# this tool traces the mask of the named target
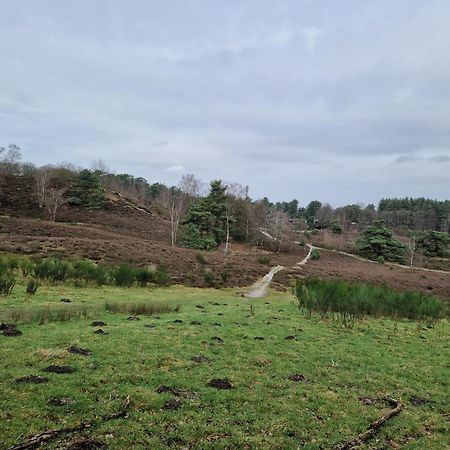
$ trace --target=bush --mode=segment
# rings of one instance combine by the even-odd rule
[[[132,286],[135,280],[136,274],[136,269],[130,266],[126,265],[120,265],[114,269],[113,274],[114,282],[116,286],[124,287],[128,287]]]
[[[448,306],[437,298],[418,292],[398,292],[388,288],[362,283],[353,283],[337,280],[326,280],[308,279],[304,281],[298,280],[294,288],[294,294],[297,298],[300,308],[326,315],[330,313],[339,315],[347,324],[366,316],[400,318],[415,320],[437,320],[448,316]]]
[[[204,255],[199,253],[195,255],[197,262],[199,262],[201,264],[207,264],[208,262]]]
[[[20,269],[24,277],[28,277],[33,271],[34,267],[34,263],[31,261],[27,259],[23,259],[20,264]]]
[[[154,282],[159,286],[164,286],[170,283],[170,276],[165,265],[160,265],[156,271],[154,273]]]
[[[203,273],[204,280],[207,285],[210,286],[214,286],[215,284],[215,279],[214,274],[210,271],[208,270]]]
[[[313,260],[317,260],[320,259],[320,252],[319,250],[314,248],[315,249],[312,249],[310,258]]]
[[[35,277],[41,279],[45,279],[51,282],[61,282],[67,280],[71,275],[71,267],[69,263],[60,259],[56,258],[49,258],[42,260],[36,261],[33,268],[33,272]]]
[[[26,286],[26,294],[31,295],[35,295],[39,286],[39,284],[36,280],[32,279],[33,280],[29,280]]]
[[[257,262],[261,264],[266,264],[264,265],[270,264],[271,260],[271,258],[270,257],[265,255],[266,256],[260,256],[257,258]]]
[[[334,221],[331,226],[331,229],[333,233],[338,234],[342,234],[343,232],[343,228],[340,222],[338,221]]]
[[[155,272],[150,271],[148,268],[140,268],[136,269],[136,280],[141,287],[145,287],[147,284],[155,281]]]
[[[377,263],[384,264],[385,260],[383,256],[381,254],[379,257],[378,255],[377,262],[379,262]]]
[[[16,277],[12,274],[8,272],[2,272],[4,273],[0,273],[0,294],[3,295],[9,295],[12,291],[16,283]]]
[[[220,271],[220,275],[221,277],[223,282],[226,283],[228,280],[230,275],[229,271],[225,270],[221,272]]]

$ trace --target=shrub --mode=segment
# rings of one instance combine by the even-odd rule
[[[10,256],[6,261],[7,261],[7,266],[11,271],[15,270],[19,268],[19,260],[18,258],[14,256]]]
[[[269,256],[265,255],[264,256],[260,256],[257,258],[257,262],[261,264],[266,264],[264,265],[270,264],[271,260],[271,258]]]
[[[32,279],[33,280],[29,280],[26,286],[26,293],[29,295],[35,295],[39,286],[39,284],[36,280]]]
[[[208,270],[203,273],[204,280],[207,285],[210,286],[214,286],[215,284],[215,279],[214,274],[210,271]]]
[[[156,285],[163,286],[168,285],[170,281],[170,275],[167,271],[167,270],[166,266],[161,264],[158,268],[154,273],[154,281]]]
[[[313,260],[317,260],[320,259],[320,252],[319,250],[314,248],[315,249],[312,249],[310,258]]]
[[[36,261],[33,268],[33,272],[35,277],[41,279],[45,279],[52,282],[61,282],[66,280],[70,277],[71,273],[71,267],[69,263],[58,258],[49,258],[42,260]]]
[[[135,276],[136,280],[141,287],[145,287],[147,284],[155,281],[155,272],[150,271],[148,268],[140,268],[136,269],[136,274]]]
[[[2,272],[4,273],[0,273],[0,294],[5,295],[9,295],[12,291],[16,283],[16,277],[12,274],[8,272]]]
[[[337,280],[326,280],[308,279],[303,281],[298,280],[294,288],[294,293],[299,303],[299,307],[312,312],[317,312],[323,315],[336,314],[342,318],[345,323],[350,323],[365,316],[403,318],[414,320],[437,320],[448,315],[448,307],[437,298],[418,292],[398,292],[388,288],[364,283],[353,283]]]
[[[116,286],[124,287],[128,287],[132,286],[135,280],[136,274],[136,269],[130,266],[126,265],[121,265],[114,268],[113,274],[114,282]]]
[[[377,262],[379,262],[377,263],[384,264],[385,260],[383,256],[381,254],[379,257],[378,255]]]
[[[229,271],[225,270],[221,272],[220,271],[220,275],[221,277],[223,282],[226,283],[228,280],[230,275]]]
[[[198,253],[198,254],[195,255],[197,262],[199,262],[201,264],[207,264],[208,261],[207,260],[203,254]]]
[[[338,234],[342,234],[343,232],[343,228],[340,222],[338,221],[334,221],[331,226],[331,229],[333,233]]]
[[[34,267],[34,263],[28,259],[23,259],[20,263],[20,269],[24,277],[28,277],[32,272]]]

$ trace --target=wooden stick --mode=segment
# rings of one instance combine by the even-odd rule
[[[333,446],[333,450],[350,450],[357,446],[361,445],[375,435],[379,429],[386,421],[395,416],[401,412],[404,406],[400,402],[396,400],[391,400],[396,404],[395,408],[391,410],[372,423],[368,429],[368,430],[360,434],[355,438],[351,440],[339,444],[334,447]]]
[[[48,430],[31,437],[24,442],[8,448],[8,450],[25,450],[34,448],[62,434],[66,434],[84,430],[91,427],[96,423],[121,418],[126,418],[126,412],[130,405],[130,396],[127,396],[123,402],[119,411],[118,412],[102,416],[97,419],[82,422],[77,426],[52,430]]]

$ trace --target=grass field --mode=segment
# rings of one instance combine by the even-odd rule
[[[272,292],[264,299],[250,301],[241,297],[235,290],[191,289],[181,287],[159,288],[77,288],[68,286],[40,287],[35,297],[26,297],[23,286],[16,286],[12,295],[0,298],[0,321],[14,309],[34,307],[61,307],[60,298],[70,298],[67,308],[86,306],[85,316],[61,322],[17,324],[23,335],[15,337],[0,336],[0,448],[7,448],[45,430],[74,426],[82,420],[91,420],[118,410],[126,395],[132,398],[128,418],[97,422],[86,432],[62,435],[46,444],[45,448],[65,448],[82,436],[105,443],[109,449],[161,449],[165,448],[238,449],[327,449],[366,430],[369,424],[391,408],[389,398],[399,399],[405,406],[404,410],[388,422],[365,448],[443,449],[450,447],[450,324],[444,320],[430,327],[415,322],[372,319],[357,322],[352,329],[343,328],[340,322],[302,314],[293,295]],[[130,301],[181,306],[180,310],[127,320],[128,314],[110,312],[103,307],[105,303]],[[28,375],[46,376],[50,381],[43,384],[18,384],[13,380]],[[77,371],[67,374],[48,373],[42,370],[51,364],[73,367]],[[234,388],[222,391],[208,386],[208,382],[217,378],[230,380]],[[67,351],[69,345],[91,350],[91,356],[76,355]],[[107,323],[102,327],[108,334],[94,334],[93,319]],[[176,394],[155,392],[162,385],[182,390]],[[193,355],[205,355],[211,362],[192,362]],[[48,400],[68,398],[63,406],[50,405]],[[302,375],[299,382],[288,379],[293,374]],[[165,403],[173,398],[182,404]]]

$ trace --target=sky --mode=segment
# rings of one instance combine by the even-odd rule
[[[376,203],[384,196],[422,196],[440,199],[450,198],[450,2],[446,0],[157,0],[0,0],[0,147],[13,143],[21,147],[24,160],[40,165],[65,161],[89,168],[94,160],[102,159],[115,173],[126,173],[173,185],[187,172],[204,180],[219,179],[249,185],[251,198],[269,197],[273,202],[297,198],[302,206],[315,198],[336,205],[359,202]]]

